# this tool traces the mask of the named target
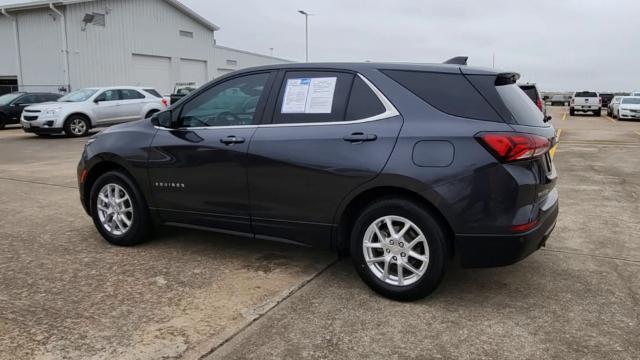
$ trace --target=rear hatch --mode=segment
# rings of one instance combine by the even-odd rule
[[[536,199],[543,200],[554,190],[557,174],[553,162],[551,149],[556,146],[557,140],[555,129],[549,122],[545,122],[545,116],[527,94],[515,84],[520,75],[513,73],[494,74],[465,74],[472,83],[508,124],[518,133],[535,135],[547,140],[548,144],[546,151],[530,160],[514,163],[530,168],[536,178]]]
[[[586,91],[578,92],[573,96],[572,102],[574,106],[583,106],[587,105],[591,106],[600,104],[600,98],[596,92]]]

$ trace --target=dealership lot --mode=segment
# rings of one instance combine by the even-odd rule
[[[134,248],[114,248],[101,239],[78,201],[75,167],[86,139],[38,138],[14,128],[0,131],[0,212],[0,357],[21,358],[157,358],[161,357],[210,358],[438,358],[636,358],[640,347],[640,122],[619,122],[606,117],[564,116],[567,108],[549,107],[556,128],[561,128],[561,142],[556,152],[562,213],[547,247],[515,266],[490,269],[451,269],[441,288],[428,298],[414,303],[396,303],[374,294],[357,278],[349,259],[337,261],[334,255],[316,250],[183,230],[163,229],[156,240]]]

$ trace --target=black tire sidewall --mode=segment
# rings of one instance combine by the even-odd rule
[[[365,283],[376,292],[389,298],[401,301],[410,301],[422,298],[434,291],[443,278],[448,261],[448,254],[445,236],[441,226],[435,218],[421,205],[405,199],[384,199],[375,202],[364,210],[354,224],[351,235],[351,254],[356,270]],[[425,236],[429,247],[429,263],[426,271],[420,280],[413,284],[401,287],[388,284],[377,278],[369,269],[364,258],[362,244],[366,230],[372,222],[382,217],[391,215],[401,216],[408,219],[418,226]]]
[[[64,129],[63,129],[65,133],[68,137],[82,137],[88,135],[89,131],[90,125],[89,121],[85,117],[76,115],[74,115],[68,118],[67,118],[64,124]],[[86,127],[84,128],[86,129],[84,133],[80,135],[78,135],[72,132],[70,128],[71,122],[77,119],[79,119],[85,122]]]
[[[90,194],[90,204],[91,216],[98,231],[109,243],[120,246],[130,246],[138,244],[144,241],[148,233],[149,221],[148,209],[145,200],[138,190],[136,185],[125,175],[118,171],[111,171],[100,176],[93,184]],[[132,225],[125,234],[118,236],[111,234],[103,227],[97,214],[97,197],[102,187],[109,183],[113,183],[123,187],[131,199],[132,205],[134,211]]]

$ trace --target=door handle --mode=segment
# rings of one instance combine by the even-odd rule
[[[365,134],[361,132],[357,132],[351,134],[344,137],[343,138],[344,141],[347,141],[352,143],[356,143],[368,141],[375,141],[378,137],[374,134]]]
[[[231,135],[220,139],[220,142],[226,145],[237,144],[244,143],[245,141],[246,140],[242,137],[238,137]]]

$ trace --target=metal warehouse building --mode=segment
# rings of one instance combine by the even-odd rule
[[[251,66],[287,62],[286,60],[215,45],[215,32],[220,28],[176,0],[59,0],[28,2],[12,5],[0,5],[0,37],[3,41],[0,56],[0,92],[4,93],[18,88],[24,91],[67,91],[90,86],[133,85],[153,86],[164,94],[169,94],[176,82],[195,82],[200,85],[224,73]]]

